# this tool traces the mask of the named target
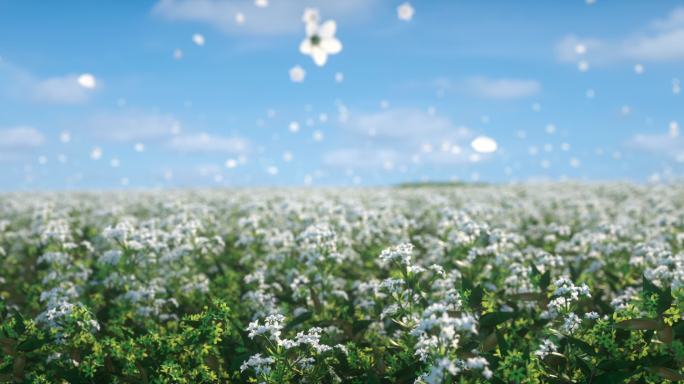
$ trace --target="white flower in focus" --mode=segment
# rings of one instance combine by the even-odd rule
[[[198,33],[197,33],[192,36],[192,40],[196,45],[200,46],[204,46],[205,42],[205,39],[203,35]]]
[[[489,137],[485,136],[478,136],[471,142],[471,146],[476,152],[483,153],[492,153],[494,152],[499,148],[495,140]]]
[[[327,61],[328,55],[332,55],[341,52],[342,48],[341,42],[335,38],[336,28],[336,21],[330,20],[320,25],[311,23],[306,25],[307,38],[300,43],[300,53],[310,55],[318,66],[323,66]]]
[[[299,83],[303,82],[306,74],[305,70],[300,66],[298,65],[293,67],[289,70],[289,71],[290,80],[295,83]]]
[[[397,15],[400,20],[406,21],[410,21],[413,17],[415,13],[415,10],[410,3],[406,2],[397,7]]]
[[[77,79],[78,84],[82,87],[90,90],[95,89],[96,85],[96,79],[93,74],[87,73],[85,73],[80,75]]]

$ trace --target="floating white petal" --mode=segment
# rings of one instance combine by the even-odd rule
[[[306,74],[305,70],[300,66],[298,65],[293,67],[289,70],[290,81],[297,83],[300,83],[304,81]]]
[[[200,46],[204,46],[205,42],[205,39],[203,35],[198,33],[197,33],[192,36],[192,40],[196,45]]]
[[[499,148],[495,140],[489,137],[485,136],[478,136],[471,142],[471,146],[476,152],[483,153],[492,153],[494,152]]]
[[[97,147],[96,147],[92,149],[90,155],[91,159],[95,160],[99,160],[102,156],[103,153],[101,148]]]
[[[410,3],[406,2],[397,7],[397,16],[400,20],[407,21],[411,21],[415,13],[415,10]]]
[[[89,89],[95,89],[96,87],[96,79],[93,74],[88,73],[84,73],[79,76],[77,80],[79,85],[84,88]]]

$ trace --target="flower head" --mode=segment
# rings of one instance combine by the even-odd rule
[[[341,52],[342,48],[341,42],[335,37],[336,29],[336,24],[334,20],[328,20],[322,24],[312,23],[307,23],[306,26],[307,37],[301,43],[299,49],[302,54],[310,55],[318,66],[323,66],[327,61],[328,55],[332,55]]]

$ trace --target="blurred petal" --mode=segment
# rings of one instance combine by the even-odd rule
[[[315,34],[317,34],[319,27],[317,23],[311,22],[307,22],[305,27],[307,36],[311,36]]]
[[[320,44],[323,49],[329,54],[335,54],[339,53],[342,49],[342,45],[340,41],[334,38],[328,38],[330,39],[326,39],[322,40]]]
[[[314,61],[318,66],[322,66],[326,64],[328,54],[325,50],[318,48],[320,49],[314,49],[312,53],[312,56]]]
[[[302,54],[311,54],[312,52],[312,45],[309,39],[307,38],[300,43],[300,45],[299,49]]]
[[[336,23],[334,20],[330,20],[325,22],[319,27],[318,32],[319,36],[323,39],[330,38],[334,37],[336,30]]]

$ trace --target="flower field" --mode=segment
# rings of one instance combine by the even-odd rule
[[[614,184],[534,184],[503,186],[447,186],[374,189],[146,191],[74,193],[2,194],[0,207],[0,381],[42,383],[201,383],[205,382],[306,383],[660,383],[684,380],[684,186]]]

